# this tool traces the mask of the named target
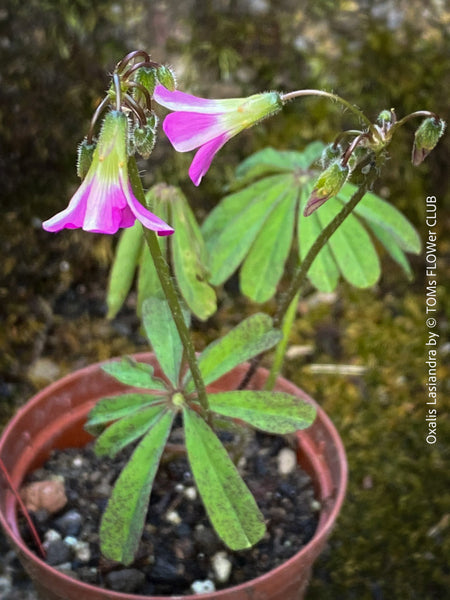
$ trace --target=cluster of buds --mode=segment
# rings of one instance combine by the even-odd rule
[[[445,129],[445,122],[436,115],[427,111],[420,111],[412,113],[398,122],[394,109],[382,111],[378,116],[376,123],[370,125],[365,131],[351,130],[340,133],[334,142],[325,147],[320,160],[320,164],[323,170],[316,181],[312,192],[304,210],[304,216],[309,216],[330,198],[337,195],[342,187],[354,171],[359,167],[362,174],[366,175],[371,167],[371,162],[382,154],[390,142],[395,131],[407,121],[415,117],[422,116],[426,117],[416,132],[412,154],[412,161],[415,166],[420,164],[437,144]],[[341,140],[349,135],[353,138],[344,151]]]

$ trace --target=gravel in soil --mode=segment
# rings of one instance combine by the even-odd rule
[[[238,461],[239,470],[258,503],[267,524],[267,533],[259,543],[249,550],[234,552],[225,547],[211,527],[200,499],[185,454],[166,451],[154,482],[145,526],[135,562],[127,567],[108,560],[100,554],[98,539],[99,522],[114,483],[130,454],[130,449],[112,459],[96,458],[92,443],[86,447],[54,452],[45,465],[31,474],[28,481],[40,481],[58,477],[63,478],[68,502],[62,510],[50,516],[44,509],[31,514],[46,548],[48,563],[70,575],[88,583],[123,592],[146,595],[162,595],[187,594],[237,585],[271,570],[299,551],[312,537],[317,526],[319,503],[315,500],[311,479],[297,465],[293,470],[289,465],[289,444],[286,439],[257,432],[246,442],[244,453]],[[177,449],[181,430],[174,429],[171,448]],[[23,535],[32,544],[23,523]],[[222,437],[232,437],[228,431]]]

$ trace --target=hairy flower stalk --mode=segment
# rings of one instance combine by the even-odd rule
[[[208,170],[215,155],[226,142],[238,133],[280,110],[282,106],[279,92],[271,92],[258,94],[245,98],[240,98],[217,100],[210,100],[198,97],[178,91],[170,91],[161,85],[155,87],[154,98],[159,104],[175,112],[168,115],[163,122],[163,128],[171,143],[177,151],[184,152],[199,148],[191,164],[189,171],[190,178],[197,187],[200,183],[202,178]]]
[[[170,235],[175,230],[145,208],[134,196],[128,176],[127,153],[128,119],[123,112],[115,110],[108,113],[104,120],[98,143],[94,151],[92,161],[86,176],[66,209],[43,223],[43,228],[51,233],[66,228],[70,229],[81,228],[86,231],[98,233],[113,234],[120,228],[130,228],[137,219],[147,228],[156,232],[160,235]]]

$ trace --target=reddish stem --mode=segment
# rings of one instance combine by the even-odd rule
[[[2,471],[5,477],[7,483],[16,499],[21,511],[25,518],[29,527],[33,538],[43,558],[45,558],[46,554],[45,550],[41,542],[38,534],[27,509],[10,477],[5,465],[3,461],[0,456],[0,471]]]

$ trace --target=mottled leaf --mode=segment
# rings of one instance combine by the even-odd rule
[[[242,420],[254,427],[270,433],[284,434],[308,427],[313,423],[317,412],[312,405],[294,396],[280,392],[241,390],[209,394],[208,399],[211,411],[222,415]]]
[[[229,548],[235,551],[251,547],[261,539],[265,532],[264,519],[253,497],[221,443],[211,429],[195,411],[185,408],[183,412],[187,454],[195,481],[196,485],[201,496],[209,518],[218,535]]]
[[[154,479],[162,453],[171,429],[174,414],[171,410],[162,413],[153,426],[136,448],[131,458],[121,473],[114,487],[106,509],[103,515],[100,528],[100,541],[102,553],[111,560],[117,561],[127,565],[133,562],[140,540],[148,507],[149,498]]]
[[[160,379],[154,376],[154,370],[151,365],[144,363],[138,362],[131,357],[125,356],[118,360],[113,360],[102,365],[102,370],[110,375],[120,382],[124,384],[140,388],[144,388],[154,390],[166,390],[165,383]]]

